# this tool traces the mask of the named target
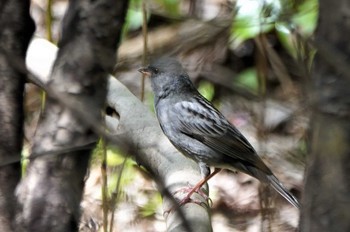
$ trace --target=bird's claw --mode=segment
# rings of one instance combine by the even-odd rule
[[[186,187],[181,188],[177,190],[172,194],[174,195],[180,192],[183,193],[188,193],[185,197],[180,200],[177,205],[172,207],[164,212],[164,216],[165,215],[169,213],[174,210],[175,210],[188,203],[194,203],[202,206],[203,205],[203,201],[192,199],[191,197],[193,193],[196,193],[202,196],[205,200],[206,202],[207,200],[210,208],[212,205],[212,201],[208,195],[203,191],[201,189],[193,190],[195,189],[191,186],[189,185]]]
[[[210,199],[209,198],[209,196],[200,188],[196,190],[194,190],[194,186],[193,188],[188,182],[188,186],[187,187],[183,187],[175,191],[173,194],[174,195],[180,192],[184,193],[188,193],[186,197],[182,200],[180,201],[181,203],[184,199],[189,198],[188,201],[184,202],[186,203],[192,200],[190,199],[193,193],[196,193],[200,195],[206,200]]]

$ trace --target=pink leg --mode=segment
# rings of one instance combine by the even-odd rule
[[[186,197],[182,199],[179,203],[179,206],[181,206],[186,203],[191,201],[191,197],[193,193],[198,192],[199,192],[202,186],[210,179],[215,175],[221,171],[221,169],[217,168],[215,168],[214,172],[209,175],[208,176],[204,178],[193,187],[186,196]]]

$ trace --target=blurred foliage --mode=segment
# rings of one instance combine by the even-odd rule
[[[304,38],[310,37],[316,28],[318,16],[318,0],[264,0],[266,1],[252,0],[248,1],[244,0],[237,0],[237,11],[231,29],[231,47],[235,48],[245,41],[245,40],[254,38],[260,34],[269,32],[273,30],[276,31],[283,46],[295,57],[297,50],[293,33],[298,33],[298,35]]]
[[[135,161],[128,158],[117,149],[108,147],[107,150],[107,170],[114,170],[108,172],[108,187],[107,185],[108,192],[108,196],[111,196],[113,192],[119,193],[122,188],[123,190],[125,186],[129,184],[134,180],[136,176],[135,167]],[[101,141],[100,141],[93,152],[92,161],[93,164],[101,163],[103,152],[103,145]],[[120,189],[117,189],[118,182],[120,171],[118,170],[123,169],[122,175],[120,179]],[[125,159],[127,159],[125,163],[124,162]]]
[[[125,158],[118,150],[114,149],[108,149],[107,152],[107,165],[108,167],[113,169],[114,171],[109,176],[108,187],[109,193],[111,193],[115,191],[120,192],[119,189],[116,189],[118,182],[119,177],[120,179],[120,189],[124,189],[124,186],[131,184],[135,179],[136,177],[135,167],[135,162],[129,158]],[[119,171],[124,162],[125,159],[127,159],[123,168],[122,175],[121,179],[119,176],[120,172]]]
[[[23,178],[24,174],[25,175],[29,161],[28,156],[29,158],[30,153],[30,149],[28,144],[24,144],[23,149],[22,147],[22,151],[21,158],[22,156],[21,162],[22,174],[21,172]]]
[[[279,10],[280,12],[280,6],[279,1],[267,1],[249,0],[251,1],[238,0],[236,6],[237,10],[235,18],[234,18],[231,30],[231,38],[234,43],[233,46],[235,47],[244,41],[255,37],[259,34],[264,33],[270,31],[274,28],[274,22],[276,22],[278,15]]]
[[[309,62],[308,67],[311,67],[312,59],[316,51],[308,49],[301,40],[306,40],[312,35],[316,28],[318,17],[318,0],[267,0],[263,1],[259,0],[237,0],[236,13],[231,28],[230,41],[230,48],[234,50],[248,39],[256,39],[260,34],[267,33],[274,33],[281,44],[290,55],[294,58],[303,60]],[[238,84],[254,93],[258,93],[259,85],[256,69],[250,69],[244,70],[234,79]]]
[[[297,6],[297,10],[296,11],[292,16],[291,20],[294,28],[297,28],[298,30],[303,36],[308,37],[312,35],[315,30],[317,25],[318,13],[318,1],[316,0],[305,0],[301,2],[301,4]]]
[[[115,149],[107,149],[107,160],[108,168],[112,170],[108,176],[108,192],[109,200],[114,208],[120,200],[124,201],[127,196],[125,190],[131,187],[134,188],[138,188],[133,184],[137,182],[136,178],[139,178],[139,173],[137,167],[132,159],[127,158],[121,154],[119,150]],[[140,205],[138,214],[143,218],[150,217],[155,214],[162,203],[162,199],[160,193],[154,190],[150,191],[145,190],[145,192],[139,194],[145,193],[146,195],[145,199],[147,199],[145,203]]]
[[[281,44],[292,57],[296,58],[303,58],[307,57],[311,64],[311,62],[314,52],[303,48],[298,41],[302,38],[306,39],[312,36],[317,24],[318,14],[318,0],[237,0],[235,8],[236,12],[232,22],[230,37],[229,47],[234,50],[244,42],[249,39],[254,39],[260,34],[274,32]],[[139,30],[142,26],[142,4],[144,0],[130,0],[130,4],[124,28],[124,36],[128,31]],[[170,18],[181,14],[180,9],[182,1],[174,0],[154,0],[148,3],[149,10],[155,9]],[[258,91],[258,83],[255,70],[245,70],[236,78],[238,83],[245,87],[254,93]],[[199,90],[207,99],[212,100],[215,89],[208,83],[200,83]],[[146,19],[150,20],[150,13]],[[146,100],[149,102],[150,98]]]
[[[163,10],[168,13],[170,17],[178,16],[180,12],[180,1],[176,0],[156,0],[156,1]]]
[[[125,156],[122,155],[118,149],[114,148],[112,149],[108,149],[107,152],[107,164],[112,167],[121,165],[124,161],[125,160]]]
[[[142,6],[142,0],[130,0],[129,3],[129,7],[127,13],[125,22],[123,26],[122,38],[125,38],[128,32],[131,31],[135,30],[140,29],[143,23]]]
[[[150,198],[148,202],[145,205],[144,204],[140,210],[140,215],[143,217],[148,217],[153,216],[159,207],[162,203],[162,198],[159,192],[155,192]]]
[[[214,89],[214,85],[207,81],[202,81],[199,83],[198,90],[206,99],[210,101],[213,100],[214,95],[215,91]]]
[[[130,0],[125,22],[123,28],[123,36],[121,37],[125,38],[125,37],[129,31],[132,31],[140,29],[142,27],[143,21],[142,5],[143,1],[147,1],[145,0]],[[180,1],[176,0],[155,0],[158,5],[159,8],[166,12],[169,17],[175,17],[179,15]],[[149,20],[151,14],[147,14],[147,20]],[[147,11],[148,13],[148,9],[146,9]]]
[[[258,94],[259,88],[259,83],[258,79],[257,70],[254,68],[249,68],[239,73],[235,78],[235,80],[234,80],[237,85],[242,87],[254,93]]]

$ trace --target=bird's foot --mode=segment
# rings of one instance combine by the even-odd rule
[[[174,192],[174,195],[180,193],[180,192],[185,194],[186,192],[187,194],[184,199],[180,201],[180,203],[182,202],[186,203],[192,201],[191,198],[192,194],[195,193],[199,194],[200,195],[206,200],[210,199],[209,198],[208,194],[204,192],[201,188],[196,188],[196,186],[194,186],[194,187],[189,184],[187,185],[189,186],[181,188]]]
[[[200,189],[199,189],[195,187],[197,186],[193,187],[189,185],[186,187],[184,187],[175,191],[173,195],[180,193],[187,193],[187,195],[179,201],[177,205],[172,207],[168,210],[165,211],[164,214],[167,214],[174,210],[175,210],[184,205],[191,202],[199,205],[203,205],[204,202],[200,200],[198,200],[191,198],[194,192],[195,193],[196,193],[203,197],[206,200],[204,201],[208,201],[210,207],[212,205],[212,201],[206,193]]]
[[[191,197],[192,193],[190,196],[189,194],[187,195],[180,201],[179,202],[179,207],[180,207],[185,204],[191,202],[191,203],[195,203],[199,205],[202,205],[203,203],[204,202],[199,200],[193,199]],[[206,201],[208,201],[210,208],[212,205],[212,201],[210,197],[205,193],[201,190],[195,192],[202,196],[205,200]]]

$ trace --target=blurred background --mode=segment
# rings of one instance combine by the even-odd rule
[[[216,106],[249,140],[263,159],[287,188],[300,199],[302,192],[307,146],[307,134],[310,113],[305,94],[310,76],[310,69],[315,52],[309,45],[316,27],[318,12],[318,0],[146,0],[130,0],[128,12],[114,73],[115,77],[123,83],[153,111],[153,97],[151,93],[149,80],[142,79],[137,69],[160,56],[171,55],[179,59],[202,94]],[[81,231],[102,231],[102,205],[106,204],[114,211],[114,231],[165,231],[165,223],[163,217],[162,200],[148,174],[131,159],[125,157],[116,149],[107,149],[108,196],[106,202],[102,202],[102,186],[101,163],[104,144],[100,143],[94,154],[82,204],[83,212]],[[299,213],[296,209],[270,189],[260,185],[258,181],[242,173],[222,172],[209,181],[210,197],[212,201],[212,222],[214,231],[243,231],[297,231]],[[33,0],[31,13],[37,24],[36,35],[56,43],[60,37],[60,23],[69,2],[64,0]],[[26,111],[26,128],[27,148],[35,130],[40,113],[42,93],[36,86],[28,84],[27,88]]]

